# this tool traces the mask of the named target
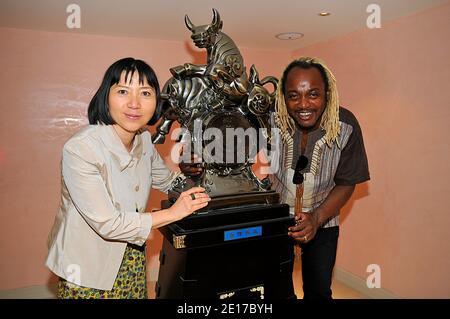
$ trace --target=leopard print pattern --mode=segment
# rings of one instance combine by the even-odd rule
[[[112,289],[110,291],[84,287],[76,285],[60,278],[58,285],[57,297],[60,299],[147,299],[146,263],[145,252],[145,247],[138,247],[128,244],[126,248],[122,262],[117,276]]]

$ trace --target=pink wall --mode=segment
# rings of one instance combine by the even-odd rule
[[[384,24],[380,30],[365,30],[297,51],[291,55],[316,55],[326,60],[338,78],[342,103],[356,114],[363,129],[368,154],[372,180],[358,187],[353,199],[344,209],[337,266],[363,278],[367,278],[366,267],[370,264],[381,265],[381,286],[401,297],[450,297],[449,274],[450,264],[448,227],[450,220],[445,198],[450,193],[448,168],[449,144],[447,136],[450,111],[448,106],[449,52],[448,39],[450,4]],[[162,83],[169,77],[168,67],[189,61],[201,64],[205,56],[191,48],[189,42],[183,43],[155,40],[30,31],[0,28],[0,68],[0,84],[2,89],[0,127],[0,187],[1,239],[0,290],[44,284],[53,279],[44,265],[47,235],[59,204],[60,153],[64,141],[85,122],[87,104],[98,85],[107,66],[120,57],[133,56],[144,59],[154,66]],[[290,53],[241,48],[248,67],[254,62],[262,76],[279,74],[290,57]],[[157,255],[161,241],[161,235],[155,231],[149,267],[157,270]],[[148,207],[157,207],[162,195],[154,192]],[[163,156],[168,154],[169,144],[159,148]]]
[[[368,29],[295,51],[293,56],[308,55],[318,56],[325,60],[334,71],[338,81],[342,104],[354,112],[359,120],[364,134],[372,180],[358,187],[353,200],[346,206],[338,252],[337,266],[362,278],[367,278],[366,266],[377,263],[381,268],[381,286],[399,296],[411,298],[450,298],[450,248],[449,173],[450,144],[448,139],[450,118],[449,96],[450,62],[450,44],[448,40],[450,27],[450,3],[439,7],[383,24],[381,29],[373,30]]]
[[[46,253],[46,238],[58,208],[60,184],[60,160],[62,144],[81,126],[87,123],[86,114],[87,104],[100,83],[103,73],[110,64],[121,57],[132,56],[146,60],[154,67],[162,85],[169,78],[169,67],[186,62],[204,63],[204,52],[192,50],[188,30],[185,43],[156,40],[30,31],[0,28],[0,42],[2,46],[0,53],[0,85],[2,89],[0,127],[0,209],[1,215],[0,238],[1,257],[0,272],[0,290],[43,284],[54,280],[44,265]],[[262,76],[276,75],[289,58],[290,53],[249,49],[241,49],[249,68],[253,62]],[[157,267],[157,256],[161,243],[160,232],[155,232],[154,236],[156,240],[151,247],[150,267]],[[162,195],[154,193],[148,207],[157,207]],[[169,145],[160,148],[162,155],[168,155]]]

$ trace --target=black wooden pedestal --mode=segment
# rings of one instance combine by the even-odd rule
[[[199,215],[193,215],[181,221],[169,225],[160,229],[164,236],[163,246],[160,255],[160,265],[158,281],[155,288],[156,298],[185,299],[229,299],[287,299],[296,298],[293,287],[292,276],[294,258],[293,241],[287,234],[287,228],[293,224],[293,218],[289,214],[289,206],[284,204],[258,204],[210,211]]]

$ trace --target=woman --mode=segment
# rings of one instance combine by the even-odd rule
[[[49,251],[46,264],[60,279],[58,285],[58,298],[146,298],[145,242],[151,230],[179,220],[206,206],[210,199],[203,188],[195,187],[183,193],[170,209],[149,213],[145,210],[151,186],[165,192],[179,175],[168,170],[151,142],[151,137],[145,126],[157,123],[161,112],[159,83],[153,69],[143,61],[126,57],[114,63],[107,70],[100,87],[90,103],[88,113],[90,125],[82,129],[66,142],[63,149],[61,206],[49,238]]]

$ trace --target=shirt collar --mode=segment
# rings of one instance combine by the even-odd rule
[[[137,163],[141,159],[143,150],[143,146],[141,134],[143,130],[139,131],[135,136],[132,148],[130,152],[128,152],[120,139],[112,125],[99,125],[99,134],[101,139],[105,146],[112,155],[112,158],[117,162],[120,167],[121,171],[128,167],[134,159]]]

